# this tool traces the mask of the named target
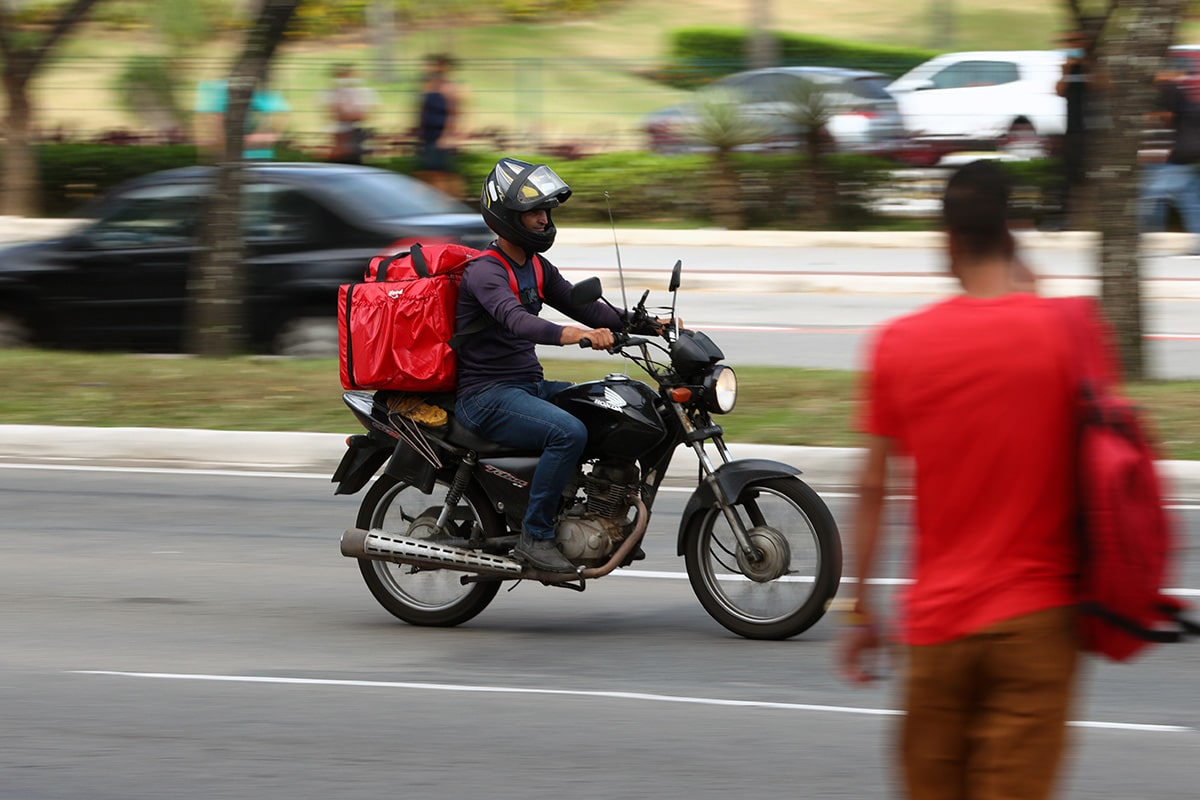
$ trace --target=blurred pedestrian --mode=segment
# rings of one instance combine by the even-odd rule
[[[253,91],[244,121],[243,159],[273,159],[282,128],[282,115],[291,110],[290,106],[279,92],[261,86]],[[225,114],[228,104],[227,82],[223,79],[199,81],[195,99],[195,133],[197,146],[213,160],[224,158],[225,140]]]
[[[900,750],[908,796],[920,800],[1039,800],[1051,794],[1065,744],[1077,662],[1073,480],[1074,392],[1070,377],[1071,343],[1057,307],[1027,291],[1029,274],[1018,257],[1006,219],[1010,189],[1002,166],[980,160],[963,167],[950,178],[942,201],[949,265],[964,293],[886,325],[873,341],[864,387],[863,426],[868,442],[854,522],[857,597],[837,600],[846,624],[838,649],[838,668],[851,682],[871,681],[887,638],[872,580],[881,546],[882,511],[893,457],[907,458],[915,475],[913,583],[906,591],[896,628],[906,665]]]
[[[1140,188],[1139,213],[1142,231],[1160,231],[1165,229],[1167,203],[1175,207],[1186,230],[1193,234],[1200,234],[1200,175],[1197,171],[1197,164],[1200,160],[1200,95],[1195,79],[1177,70],[1156,75],[1157,109],[1150,117],[1171,130],[1171,145],[1164,162],[1143,163]],[[1187,250],[1187,255],[1200,255],[1200,241]]]
[[[364,124],[368,116],[378,104],[378,95],[358,77],[354,66],[350,64],[340,64],[334,67],[332,87],[323,100],[333,123],[333,141],[329,157],[330,162],[361,164],[367,150],[368,130]]]
[[[460,124],[462,93],[460,88],[451,77],[451,72],[458,65],[454,58],[446,54],[434,54],[427,58],[425,79],[423,84],[418,116],[417,177],[444,192],[460,199],[464,197],[465,185],[458,170],[455,154]]]
[[[1094,78],[1094,58],[1087,36],[1080,29],[1072,29],[1062,35],[1060,42],[1064,57],[1061,76],[1056,85],[1057,94],[1066,101],[1066,122],[1060,150],[1061,173],[1059,187],[1059,218],[1053,226],[1063,229],[1071,227],[1077,216],[1081,191],[1085,182],[1089,141],[1087,120],[1089,113],[1090,86]]]

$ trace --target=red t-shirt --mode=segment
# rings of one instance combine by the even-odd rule
[[[903,639],[910,644],[933,644],[957,638],[1002,620],[1073,602],[1074,549],[1071,528],[1073,498],[1071,350],[1060,315],[1051,302],[1029,294],[1010,294],[995,299],[953,298],[887,324],[874,340],[866,386],[864,431],[893,439],[898,449],[913,459],[916,502],[912,584],[903,600]]]

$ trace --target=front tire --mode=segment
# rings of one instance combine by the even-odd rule
[[[841,539],[831,512],[815,491],[794,476],[756,480],[745,486],[733,506],[764,556],[758,563],[740,558],[733,532],[720,508],[715,507],[693,517],[685,534],[684,553],[687,572],[695,595],[709,614],[726,629],[749,639],[781,640],[809,630],[824,614],[828,603],[836,594],[842,571]]]
[[[390,613],[407,623],[420,626],[454,627],[472,619],[488,606],[499,590],[499,580],[462,584],[460,578],[469,573],[453,570],[420,568],[372,559],[358,559],[359,567],[364,580],[375,599]],[[391,533],[426,538],[419,530],[409,534],[415,520],[437,515],[443,505],[448,488],[447,481],[438,480],[432,495],[427,495],[395,477],[385,474],[378,478],[363,500],[357,520],[358,527],[364,529],[378,528]],[[458,513],[451,522],[456,538],[469,538],[472,530],[478,527],[487,538],[503,535],[504,529],[478,487],[472,484],[459,502]]]

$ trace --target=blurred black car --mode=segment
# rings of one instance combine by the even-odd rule
[[[0,347],[25,345],[155,352],[181,352],[185,339],[189,269],[199,246],[199,218],[215,177],[214,167],[191,167],[155,173],[126,183],[85,206],[77,215],[89,220],[67,237],[0,248]],[[396,241],[453,241],[481,248],[494,238],[476,211],[416,180],[384,170],[360,166],[318,163],[255,163],[245,167],[241,223],[244,246],[245,317],[251,350],[290,355],[329,355],[335,353],[337,286],[360,280],[370,258]]]

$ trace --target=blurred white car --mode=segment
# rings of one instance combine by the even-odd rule
[[[886,87],[899,105],[907,129],[914,139],[926,141],[944,151],[991,146],[1017,156],[1036,157],[1046,154],[1048,140],[1065,132],[1066,102],[1056,94],[1056,85],[1061,75],[1064,56],[1060,51],[985,51],[942,54],[910,70]]]
[[[764,141],[738,149],[751,150],[799,149],[802,133],[795,119],[795,103],[805,86],[817,86],[834,111],[825,127],[833,149],[838,152],[853,152],[888,155],[903,145],[904,134],[903,121],[895,101],[884,88],[890,80],[886,75],[871,71],[829,67],[779,67],[736,73],[720,78],[697,93],[725,92],[737,97],[741,115],[767,132]],[[648,116],[643,123],[653,151],[663,153],[694,152],[706,149],[694,133],[698,115],[697,103],[690,103],[660,110]]]

